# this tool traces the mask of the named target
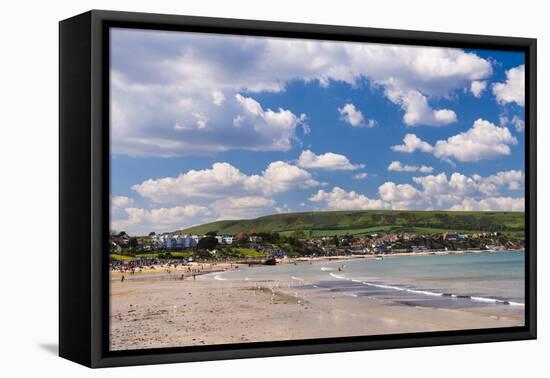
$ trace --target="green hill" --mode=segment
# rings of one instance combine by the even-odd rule
[[[524,238],[524,212],[466,212],[444,211],[327,211],[325,212],[311,212],[276,214],[253,219],[239,220],[223,220],[185,229],[177,232],[192,234],[204,234],[211,231],[216,231],[221,234],[234,234],[240,232],[244,232],[248,234],[263,232],[276,232],[286,235],[301,231],[308,237],[343,234],[358,235],[375,232],[389,232],[404,231],[431,234],[452,231],[460,232],[497,231],[513,236]]]

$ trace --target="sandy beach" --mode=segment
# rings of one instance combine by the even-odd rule
[[[290,279],[286,281],[254,280],[217,280],[214,274],[193,277],[188,267],[157,269],[134,274],[111,272],[110,321],[110,346],[112,350],[119,350],[285,340],[366,335],[519,326],[525,321],[515,308],[495,311],[489,307],[478,307],[453,309],[398,305],[390,300],[373,297],[358,301],[351,295],[335,295],[334,290],[301,280]],[[230,269],[256,269],[232,264],[202,265],[201,273],[215,272]],[[121,282],[121,274],[125,274],[125,280]]]

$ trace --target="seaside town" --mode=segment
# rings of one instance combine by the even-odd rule
[[[276,263],[277,259],[307,257],[354,256],[404,254],[449,252],[518,250],[524,249],[524,240],[508,236],[499,232],[484,232],[462,233],[448,232],[428,235],[408,232],[386,233],[373,233],[357,236],[347,234],[317,237],[307,237],[304,231],[295,231],[290,234],[268,233],[254,233],[249,235],[243,232],[229,235],[221,235],[214,231],[203,235],[191,235],[175,233],[167,233],[157,234],[153,232],[146,236],[134,237],[122,231],[110,233],[110,254],[112,263],[118,263],[122,261],[157,258],[164,259],[196,261],[223,260],[233,260],[262,261],[266,263]]]

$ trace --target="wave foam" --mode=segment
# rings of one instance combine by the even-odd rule
[[[407,292],[409,292],[417,294],[433,296],[442,296],[445,294],[441,293],[434,292],[423,290],[418,290],[410,289],[406,289]]]
[[[524,303],[516,302],[508,301],[508,304],[512,306],[525,306],[525,304]]]
[[[515,306],[524,306],[524,303],[508,301],[499,299],[475,296],[464,295],[460,295],[449,293],[444,293],[436,292],[425,290],[414,289],[397,286],[376,283],[358,280],[359,279],[353,279],[332,273],[329,275],[337,279],[351,281],[355,283],[360,283],[364,285],[378,288],[383,289],[399,291],[403,291],[411,293],[420,295],[435,296],[442,297],[442,296],[455,298],[458,299],[468,299],[473,301],[489,303],[508,305]]]
[[[342,280],[349,280],[346,277],[332,273],[330,273],[330,277],[331,276],[334,278]]]

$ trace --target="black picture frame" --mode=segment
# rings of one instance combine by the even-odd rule
[[[536,143],[536,39],[320,25],[138,13],[93,10],[62,21],[59,25],[59,106],[60,148],[59,301],[59,356],[90,367],[101,367],[257,357],[458,344],[535,339],[537,326],[536,305]],[[526,227],[525,326],[521,327],[357,337],[202,346],[124,351],[108,351],[108,300],[109,293],[107,248],[109,227],[109,38],[108,28],[116,27],[188,31],[212,33],[365,42],[521,51],[525,53],[526,61],[525,153],[526,191],[525,223]]]

